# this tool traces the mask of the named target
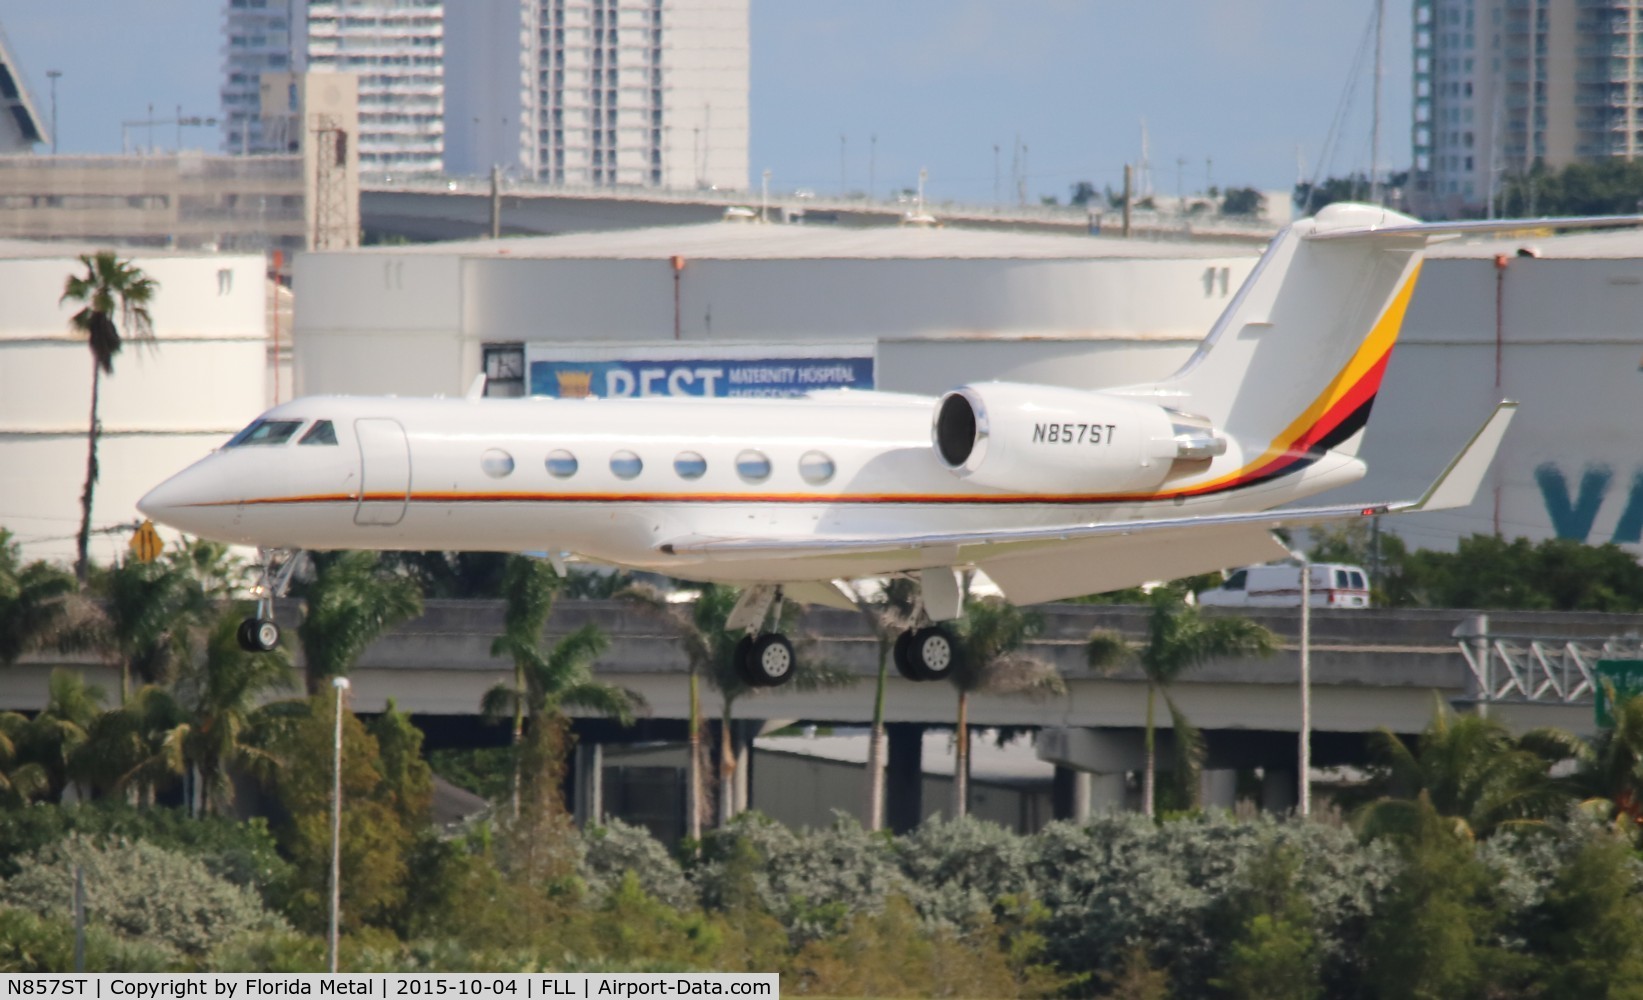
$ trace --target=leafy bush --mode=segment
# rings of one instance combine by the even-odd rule
[[[927,821],[913,833],[897,840],[894,847],[901,870],[912,884],[908,896],[922,917],[952,928],[971,926],[978,919],[993,920],[995,909],[1004,898],[1032,894],[1034,886],[1029,873],[1031,841],[993,823],[967,818],[946,822],[938,817]]]
[[[222,939],[244,932],[282,927],[284,922],[264,909],[256,894],[212,874],[200,860],[141,841],[102,843],[81,834],[73,834],[22,860],[16,875],[0,883],[0,903],[51,916],[66,917],[74,892],[76,865],[83,871],[88,922],[106,928],[122,938],[141,941],[187,955],[203,955]]]
[[[20,909],[0,905],[0,973],[61,973],[74,971],[74,930],[70,919],[43,916]],[[178,967],[174,953],[140,942],[125,941],[98,927],[87,927],[85,953],[87,969],[100,972],[156,972],[173,971]]]
[[[626,874],[632,873],[645,892],[663,904],[682,910],[698,906],[697,892],[676,860],[645,828],[611,819],[602,827],[584,832],[585,850],[580,871],[594,899],[603,899],[619,885]]]
[[[760,909],[775,916],[798,944],[838,931],[855,914],[880,911],[890,894],[907,895],[910,886],[898,867],[889,838],[867,833],[855,820],[840,813],[829,828],[796,832],[756,813],[744,813],[727,828],[704,837],[702,857],[691,873],[706,907],[726,911]]]
[[[143,841],[196,858],[213,874],[239,886],[254,889],[266,902],[280,897],[291,876],[291,866],[278,854],[272,833],[261,817],[242,822],[219,816],[190,817],[184,810],[169,808],[136,809],[118,801],[102,800],[94,803],[71,806],[41,803],[26,809],[0,812],[0,879],[17,874],[22,859],[75,832],[99,840]]]

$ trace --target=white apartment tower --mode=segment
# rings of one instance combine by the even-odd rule
[[[268,128],[260,104],[260,80],[264,73],[341,72],[358,75],[360,172],[369,175],[423,175],[440,173],[444,156],[443,0],[224,0],[225,71],[223,92],[224,147],[227,152],[267,153],[295,151],[290,138]]]
[[[500,166],[509,175],[569,186],[744,189],[748,184],[749,0],[461,0],[446,9],[446,171],[458,175],[480,175]]]
[[[1525,171],[1538,162],[1553,168],[1611,157],[1634,158],[1643,148],[1643,0],[1414,0],[1414,96],[1412,198],[1416,212],[1466,212],[1489,206],[1505,175]]]

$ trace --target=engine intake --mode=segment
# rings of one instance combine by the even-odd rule
[[[932,419],[932,444],[939,461],[956,475],[978,485],[1029,493],[1128,493],[1154,490],[1174,474],[1201,469],[1204,463],[1225,452],[1226,442],[1204,418],[1176,412],[1147,402],[1102,393],[1034,385],[989,383],[959,387],[941,398]]]

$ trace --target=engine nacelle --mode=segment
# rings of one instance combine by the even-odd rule
[[[1226,443],[1203,418],[1179,413],[1155,404],[1102,393],[1036,385],[987,383],[963,386],[944,395],[936,408],[931,429],[937,459],[955,474],[978,485],[1028,493],[1123,493],[1151,491],[1175,474],[1202,469],[1210,459],[1225,452]]]

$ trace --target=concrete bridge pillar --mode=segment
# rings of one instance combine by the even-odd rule
[[[1263,768],[1261,807],[1263,811],[1280,815],[1290,812],[1296,807],[1298,800],[1298,784],[1296,770],[1271,767]]]
[[[887,737],[886,780],[886,825],[894,834],[911,833],[923,819],[922,790],[923,786],[922,757],[923,725],[915,723],[887,723],[886,728]]]
[[[580,827],[598,826],[602,823],[604,813],[602,772],[603,768],[602,745],[594,742],[578,741],[575,747],[573,761],[574,774],[573,785],[575,820]]]
[[[1232,809],[1236,803],[1237,777],[1238,771],[1231,769],[1204,769],[1200,774],[1199,788],[1200,802],[1203,808]]]

